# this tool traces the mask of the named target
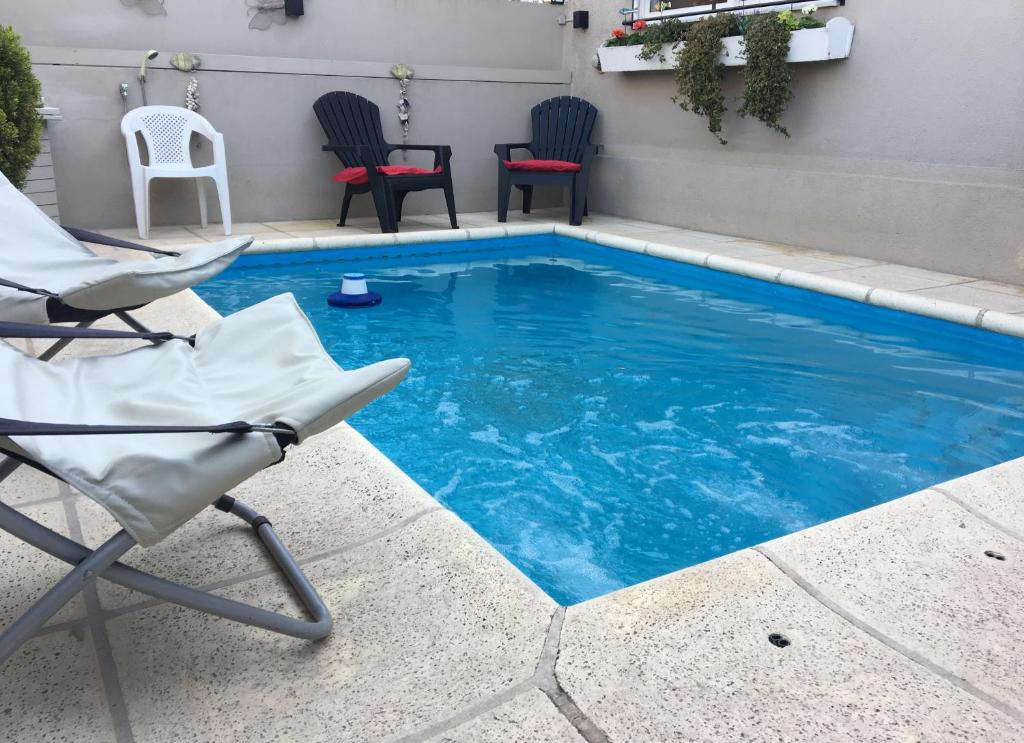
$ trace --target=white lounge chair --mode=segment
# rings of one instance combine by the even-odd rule
[[[191,287],[222,272],[252,241],[251,236],[242,236],[195,248],[182,253],[151,248],[85,231],[61,228],[0,174],[0,320],[31,323],[70,322],[88,324],[108,314],[115,314],[137,330],[145,331],[126,311]],[[154,260],[123,262],[98,256],[77,238],[91,242],[148,252],[155,256]],[[44,357],[49,359],[64,343],[49,350]]]
[[[142,337],[156,344],[113,355],[44,362],[0,341],[0,455],[0,482],[23,462],[64,481],[104,507],[123,529],[93,551],[48,529],[7,505],[0,504],[0,528],[76,567],[0,635],[0,665],[39,630],[49,618],[97,576],[160,599],[291,636],[316,640],[331,632],[331,615],[265,517],[224,493],[284,456],[285,448],[326,430],[397,385],[410,367],[407,359],[394,359],[345,372],[328,356],[309,322],[290,295],[281,295],[213,323],[191,338],[151,333],[0,323],[0,337]],[[157,543],[211,504],[250,523],[311,615],[311,621],[285,616],[167,581],[116,562],[136,544],[146,547]]]

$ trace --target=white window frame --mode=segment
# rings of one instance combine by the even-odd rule
[[[681,18],[689,23],[725,11],[746,14],[757,14],[782,11],[788,8],[797,12],[810,5],[816,5],[819,9],[840,6],[839,0],[814,0],[796,1],[771,7],[743,9],[747,4],[755,5],[767,0],[718,0],[715,13],[711,12],[712,5],[709,1],[706,5],[662,11],[653,11],[649,9],[656,0],[634,0],[634,20],[657,21],[678,17],[678,12],[683,11],[696,14]],[[707,10],[707,14],[697,14],[702,10]]]

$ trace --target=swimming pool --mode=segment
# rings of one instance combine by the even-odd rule
[[[349,368],[396,355],[413,359],[407,382],[351,419],[353,425],[429,492],[459,515],[561,604],[577,602],[877,504],[1024,453],[1024,340],[546,234],[545,236],[244,256],[224,275],[199,287],[200,296],[225,315],[285,290],[293,292],[338,362]],[[364,270],[384,304],[364,310],[331,309],[324,301],[346,271]]]

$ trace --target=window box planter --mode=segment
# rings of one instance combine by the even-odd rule
[[[847,58],[851,50],[854,26],[847,18],[833,18],[827,22],[824,28],[804,29],[792,32],[787,62],[794,63],[821,61]],[[664,61],[656,56],[648,61],[636,57],[642,46],[598,47],[598,53],[602,72],[658,71],[674,69],[676,52],[681,44],[664,44],[661,55]],[[746,64],[741,35],[723,38],[722,63],[727,66],[742,66]]]

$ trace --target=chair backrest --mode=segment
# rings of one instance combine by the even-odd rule
[[[192,133],[197,132],[211,138],[216,133],[209,121],[197,113],[181,107],[167,106],[145,106],[131,110],[122,118],[121,129],[130,146],[136,132],[141,132],[148,151],[150,165],[177,165],[192,166],[191,155],[189,144]]]
[[[328,144],[354,146],[369,146],[376,165],[384,165],[388,164],[389,145],[384,139],[381,124],[380,112],[378,106],[364,97],[349,92],[335,91],[324,94],[314,103],[313,108],[318,120],[328,139]],[[352,153],[335,152],[346,167],[358,167],[364,164]]]
[[[590,137],[598,112],[594,106],[585,100],[576,97],[560,96],[543,101],[532,108],[531,113],[533,131],[531,147],[534,158],[578,162],[582,160],[584,148],[590,143]]]

